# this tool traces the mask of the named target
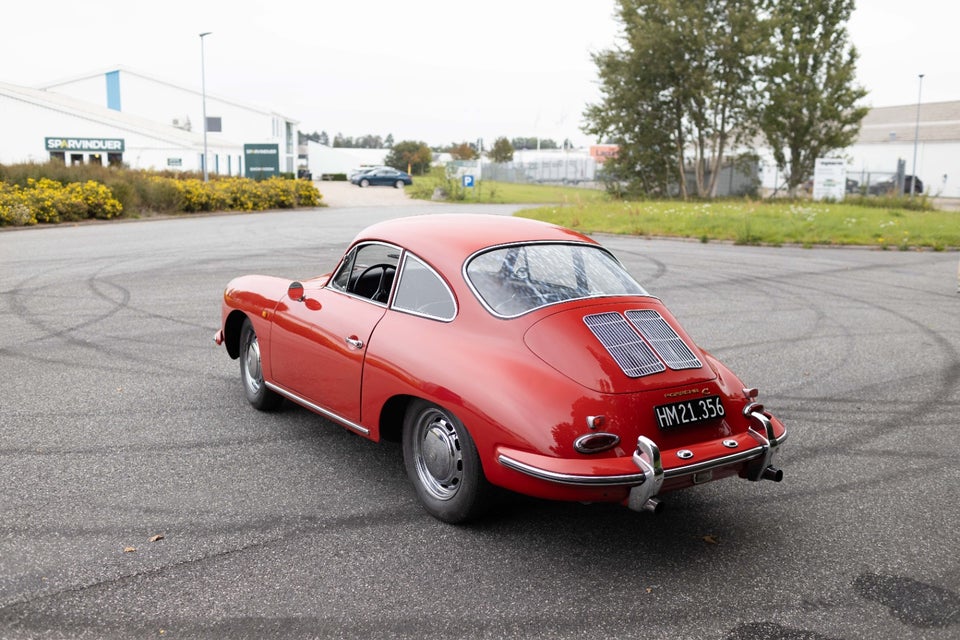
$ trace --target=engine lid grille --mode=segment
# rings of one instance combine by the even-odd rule
[[[607,312],[585,316],[583,321],[628,377],[636,378],[664,371],[666,367],[649,346],[637,333],[622,315],[616,312]]]
[[[625,312],[626,317],[670,368],[676,370],[701,368],[702,364],[692,351],[656,310],[629,310]]]

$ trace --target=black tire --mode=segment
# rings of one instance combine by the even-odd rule
[[[401,180],[396,180],[394,187],[398,189],[402,189],[405,185],[405,183]]]
[[[438,519],[453,524],[463,523],[481,516],[489,505],[492,488],[485,478],[475,444],[465,427],[453,414],[442,408],[419,399],[409,406],[405,416],[403,432],[403,457],[407,474],[415,489],[418,498],[427,512]]]
[[[369,186],[370,182],[366,179],[361,179],[358,185],[362,188]]]
[[[262,372],[259,344],[255,331],[250,320],[246,318],[241,328],[239,358],[240,362],[241,378],[246,398],[254,408],[263,411],[271,411],[277,408],[282,401],[282,397],[269,389],[265,384]]]

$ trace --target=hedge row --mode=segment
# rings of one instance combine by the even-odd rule
[[[107,219],[119,216],[122,212],[122,207],[109,188],[102,184],[92,181],[65,184],[44,178],[37,180],[31,178],[26,188],[0,182],[0,225],[33,225],[39,223],[53,223],[82,220],[94,218]]]
[[[322,206],[320,193],[310,181],[273,178],[261,181],[234,177],[212,179],[207,183],[189,173],[183,176],[126,170],[80,171],[70,174],[72,168],[52,165],[15,165],[0,167],[0,226],[26,225],[121,217],[134,217],[151,213],[163,213],[221,211],[259,211],[273,209]]]

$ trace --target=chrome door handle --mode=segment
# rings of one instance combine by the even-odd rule
[[[363,341],[357,338],[353,337],[346,337],[345,342],[350,345],[357,349],[361,349],[364,345]]]

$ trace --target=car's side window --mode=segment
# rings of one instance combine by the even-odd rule
[[[399,261],[401,251],[398,247],[377,243],[370,243],[356,246],[344,259],[339,269],[332,279],[330,285],[334,289],[385,304],[389,297]]]
[[[392,306],[395,309],[434,319],[446,321],[452,320],[456,314],[456,304],[453,295],[444,282],[430,267],[414,256],[407,254],[401,272]]]

